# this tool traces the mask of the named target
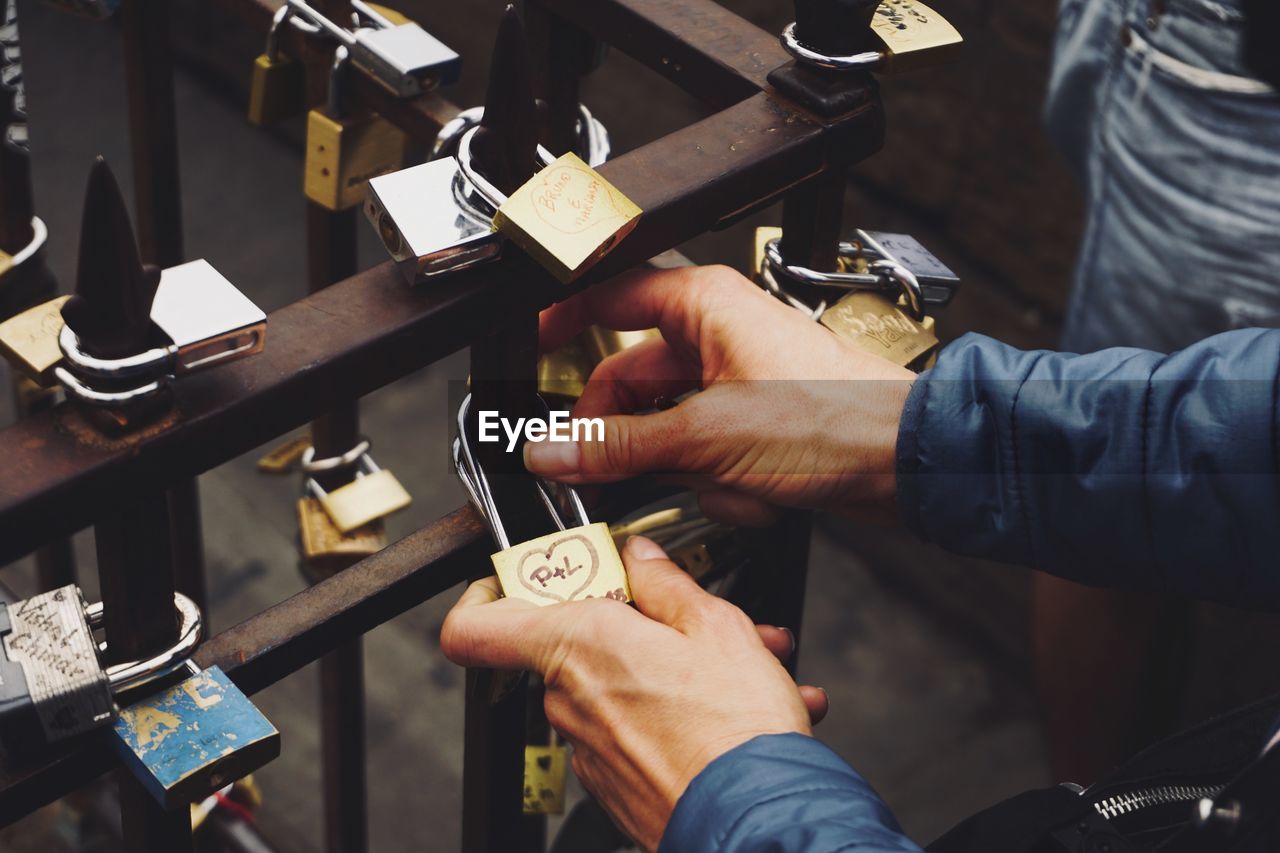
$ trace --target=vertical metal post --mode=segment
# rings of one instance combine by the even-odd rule
[[[121,13],[130,121],[130,131],[139,245],[142,261],[164,267],[175,266],[184,260],[177,129],[168,0],[124,0]],[[193,477],[171,487],[168,494],[171,512],[173,559],[178,588],[192,599],[206,613],[206,594],[198,483]]]
[[[32,222],[35,211],[27,130],[23,75],[21,65],[16,0],[5,0],[2,39],[4,48],[0,63],[3,68],[0,81],[0,249],[13,256],[30,243],[35,234]],[[57,293],[57,282],[45,262],[45,254],[42,249],[17,268],[10,269],[0,281],[0,319],[53,298]],[[42,590],[50,590],[76,581],[72,540],[63,537],[39,548],[35,554],[38,584]],[[13,377],[13,396],[18,417],[26,417],[52,407],[57,400],[53,390],[40,389],[15,373]]]
[[[326,849],[332,853],[359,853],[368,847],[366,767],[365,700],[363,665],[363,637],[356,636],[320,660],[321,694],[321,726],[326,824]],[[306,208],[309,289],[313,293],[357,272],[357,210],[333,212],[307,201]],[[352,399],[311,423],[312,441],[318,459],[346,454],[359,440],[359,405]],[[317,477],[320,485],[329,490],[350,482],[350,471],[333,471]]]
[[[106,517],[94,529],[104,611],[104,627],[108,644],[107,660],[111,663],[148,657],[175,642],[178,628],[175,610],[169,506],[165,494],[148,495]],[[192,835],[189,809],[165,812],[128,769],[117,770],[125,848],[136,853],[172,853],[192,849]]]

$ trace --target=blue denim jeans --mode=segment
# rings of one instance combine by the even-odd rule
[[[1250,76],[1240,59],[1244,17],[1236,0],[1062,0],[1045,118],[1048,130],[1075,170],[1087,195],[1087,221],[1061,344],[1066,351],[1085,352],[1112,346],[1135,346],[1168,352],[1224,330],[1258,326],[1280,326],[1280,93]]]

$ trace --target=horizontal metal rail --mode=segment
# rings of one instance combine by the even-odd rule
[[[202,668],[218,664],[243,691],[252,694],[313,662],[348,638],[367,632],[461,582],[487,565],[490,541],[480,518],[468,507],[453,512],[348,569],[264,611],[203,643],[193,658]],[[99,732],[59,744],[26,763],[7,758],[0,765],[0,826],[11,822],[89,782],[120,764],[108,730]]]
[[[568,293],[514,248],[499,262],[452,276],[438,285],[410,288],[388,262],[272,313],[266,350],[257,356],[176,382],[176,406],[166,420],[119,440],[108,440],[84,422],[74,407],[66,404],[0,431],[0,452],[6,460],[5,476],[0,479],[0,565],[23,555],[45,542],[88,525],[107,507],[163,488],[210,469],[299,426],[343,400],[361,396],[464,347],[494,323],[495,312],[536,311]],[[879,127],[880,117],[876,101],[826,127],[784,100],[762,93],[606,164],[600,171],[646,212],[635,230],[583,281],[585,285],[626,269],[772,200],[828,167],[827,144],[842,144],[852,127]]]

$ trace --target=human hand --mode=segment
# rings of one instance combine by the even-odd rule
[[[502,598],[496,577],[474,582],[446,618],[440,640],[447,658],[464,666],[536,671],[545,678],[547,719],[574,748],[572,765],[576,774],[623,830],[645,848],[655,850],[677,801],[694,777],[716,757],[761,734],[806,733],[827,711],[826,693],[814,687],[797,687],[780,662],[794,647],[788,631],[753,624],[740,609],[704,591],[649,539],[633,536],[622,551],[636,608],[605,598],[540,606],[515,598]]]
[[[663,337],[608,356],[595,370],[572,415],[605,420],[604,441],[525,443],[525,464],[531,472],[573,484],[615,481],[646,472],[670,475],[698,490],[701,509],[710,517],[736,524],[766,524],[774,515],[773,506],[829,509],[876,520],[895,520],[895,450],[899,420],[915,374],[862,351],[768,295],[728,267],[635,270],[544,310],[541,327],[543,349],[555,350],[592,322],[617,331],[658,327]],[[632,414],[696,389],[702,390],[668,410],[642,415]]]

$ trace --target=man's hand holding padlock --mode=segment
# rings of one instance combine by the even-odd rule
[[[899,420],[915,374],[860,350],[771,297],[727,267],[635,271],[577,295],[543,312],[542,346],[553,351],[589,324],[625,330],[659,327],[663,337],[614,354],[599,364],[574,410],[574,417],[601,417],[605,420],[604,441],[526,443],[526,466],[536,474],[574,484],[620,480],[643,473],[669,474],[697,489],[705,514],[736,524],[765,523],[773,516],[772,505],[826,509],[886,520],[895,518],[895,449]],[[702,391],[665,410],[637,416],[691,390]]]
[[[678,798],[696,775],[714,758],[761,734],[798,732],[806,735],[827,710],[827,695],[816,687],[797,687],[779,661],[788,658],[794,645],[789,631],[754,624],[736,607],[705,592],[651,541],[634,536],[622,551],[636,607],[605,599],[567,602],[543,608],[518,598],[503,598],[495,577],[473,583],[446,619],[441,638],[445,655],[460,665],[540,672],[545,677],[547,719],[574,748],[573,770],[629,835],[648,849],[655,849]]]

